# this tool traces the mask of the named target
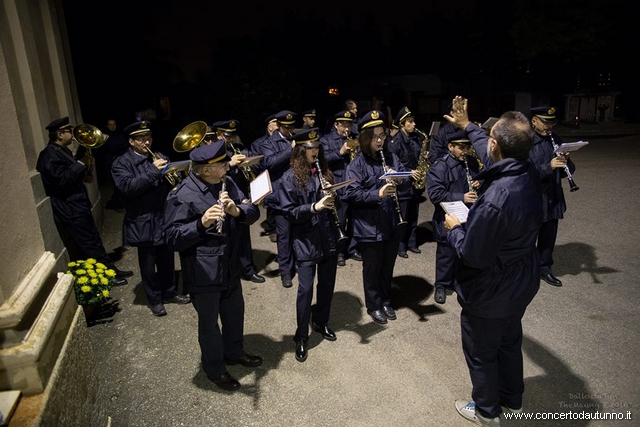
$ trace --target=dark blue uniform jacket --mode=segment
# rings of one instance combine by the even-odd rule
[[[185,285],[189,292],[197,293],[228,289],[239,280],[239,250],[243,242],[239,242],[239,223],[252,224],[259,219],[259,209],[251,203],[241,204],[245,196],[231,178],[226,178],[226,189],[230,197],[241,211],[241,215],[237,218],[226,215],[221,235],[216,233],[215,224],[207,229],[202,225],[201,218],[205,211],[218,202],[217,197],[220,189],[209,185],[191,173],[176,188],[169,193],[165,206],[165,225],[164,230],[169,247],[179,252]]]

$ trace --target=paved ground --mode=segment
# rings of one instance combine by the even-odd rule
[[[337,342],[322,341],[317,333],[311,335],[309,356],[305,364],[295,361],[292,337],[295,327],[295,288],[284,289],[275,275],[275,244],[260,236],[258,223],[252,227],[256,264],[269,279],[263,284],[243,282],[246,305],[245,347],[248,352],[261,355],[266,363],[255,370],[233,365],[228,370],[241,381],[243,387],[236,393],[220,392],[200,370],[195,311],[192,306],[167,305],[168,316],[157,318],[150,314],[139,280],[135,249],[125,251],[119,266],[137,271],[128,286],[113,289],[121,310],[108,322],[90,328],[100,368],[99,407],[95,408],[94,426],[295,426],[469,426],[454,410],[453,400],[470,397],[470,380],[460,347],[459,307],[453,294],[443,306],[433,302],[435,244],[432,240],[429,223],[433,209],[428,201],[421,205],[420,234],[422,254],[397,260],[392,300],[399,318],[385,326],[374,325],[364,310],[360,263],[350,261],[339,270],[330,324],[338,334]],[[580,129],[560,128],[567,142],[582,139],[591,143],[572,157],[578,168],[574,176],[581,190],[566,194],[569,210],[560,225],[553,272],[565,282],[560,289],[543,283],[524,320],[525,410],[559,417],[562,412],[616,412],[640,418],[639,362],[640,292],[639,240],[640,138],[637,127],[600,127],[597,132],[583,125]],[[503,421],[504,426],[638,426],[638,421],[546,420],[530,421]],[[122,214],[107,211],[104,233],[107,249],[119,247]]]

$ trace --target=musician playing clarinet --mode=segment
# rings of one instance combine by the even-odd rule
[[[408,188],[411,184],[410,178],[393,181],[378,179],[386,172],[405,172],[406,170],[395,154],[389,152],[384,145],[387,136],[383,113],[377,110],[371,110],[359,121],[359,134],[360,151],[347,167],[347,180],[356,179],[345,188],[344,199],[351,205],[354,224],[353,236],[356,240],[363,259],[363,279],[365,302],[367,312],[375,323],[387,324],[388,320],[395,320],[397,316],[391,304],[391,283],[401,236],[404,230],[402,226],[397,227],[402,221],[397,200],[397,191]]]
[[[434,211],[432,220],[434,237],[436,244],[434,296],[435,303],[444,304],[446,300],[447,291],[453,291],[454,287],[455,272],[458,265],[458,257],[454,250],[447,242],[447,234],[444,228],[445,211],[439,203],[444,202],[463,201],[469,208],[477,199],[477,190],[479,182],[473,179],[479,172],[479,166],[475,158],[469,158],[468,154],[471,148],[471,142],[464,131],[458,129],[457,133],[450,134],[448,145],[449,153],[436,161],[429,169],[427,173],[427,191],[429,199],[434,204]]]
[[[336,341],[336,333],[328,326],[331,305],[335,284],[337,264],[338,219],[334,212],[336,201],[335,191],[325,193],[322,189],[333,183],[333,175],[328,167],[323,147],[319,140],[318,128],[302,129],[288,138],[295,143],[291,154],[290,167],[282,177],[278,191],[279,208],[291,225],[291,237],[298,275],[298,286],[296,308],[297,328],[294,336],[296,361],[304,362],[307,356],[310,319],[312,329],[322,335],[325,340]],[[313,284],[317,272],[316,306],[312,314]]]
[[[540,174],[543,199],[543,222],[538,235],[537,247],[541,257],[541,279],[552,286],[562,286],[561,280],[554,276],[551,269],[553,262],[552,256],[558,231],[559,219],[562,219],[567,208],[562,185],[562,178],[567,176],[567,168],[572,175],[575,170],[575,166],[569,158],[569,152],[557,156],[554,152],[555,146],[561,145],[562,141],[558,135],[551,131],[557,122],[556,117],[556,107],[543,106],[531,108],[531,125],[535,132],[533,147],[530,152],[529,159],[537,168]]]

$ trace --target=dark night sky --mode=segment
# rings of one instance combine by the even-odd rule
[[[252,115],[264,116],[282,109],[322,107],[328,84],[337,83],[347,87],[364,79],[380,79],[386,75],[431,73],[462,86],[471,84],[478,75],[495,75],[494,80],[504,83],[530,65],[538,81],[557,91],[559,97],[572,90],[570,78],[583,68],[585,73],[620,68],[619,64],[596,63],[584,45],[593,42],[590,51],[603,50],[603,43],[624,53],[616,41],[626,36],[625,14],[616,12],[618,0],[611,0],[609,9],[593,9],[592,2],[581,0],[540,0],[532,6],[524,0],[483,2],[429,0],[413,4],[397,2],[299,2],[255,5],[248,2],[225,2],[206,0],[106,1],[62,0],[66,19],[77,86],[85,120],[101,126],[108,115],[114,115],[122,122],[134,121],[133,111],[145,108],[159,96],[170,96],[173,118],[178,121],[205,120]],[[518,26],[526,36],[517,44],[513,35]],[[622,60],[622,55],[612,51],[610,57]],[[562,16],[569,5],[573,8],[568,16]],[[523,5],[529,8],[523,18]],[[341,95],[341,101],[354,95]]]

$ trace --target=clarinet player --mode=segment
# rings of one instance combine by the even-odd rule
[[[408,178],[395,182],[389,182],[378,178],[386,172],[406,171],[397,156],[387,151],[384,145],[387,136],[384,116],[379,110],[371,110],[359,121],[360,137],[360,151],[347,167],[347,180],[354,179],[345,189],[344,198],[353,208],[354,235],[363,258],[363,279],[365,302],[367,312],[375,323],[387,324],[389,320],[395,320],[397,316],[391,305],[391,282],[403,227],[395,227],[402,222],[397,202],[397,191],[408,188],[412,183]]]
[[[575,170],[575,166],[569,158],[569,152],[558,156],[554,152],[554,147],[562,144],[560,137],[551,131],[557,122],[555,107],[543,106],[531,108],[531,125],[535,132],[533,146],[529,155],[529,160],[535,165],[539,172],[541,181],[543,200],[543,222],[540,228],[537,243],[537,248],[541,257],[541,279],[550,285],[558,287],[562,286],[562,282],[552,272],[553,259],[552,255],[555,245],[559,222],[567,208],[562,185],[562,177],[567,177],[567,169],[571,175]]]
[[[289,138],[295,145],[292,150],[289,170],[284,173],[278,191],[280,209],[291,224],[292,243],[299,278],[296,305],[297,328],[294,336],[296,361],[304,362],[307,357],[310,319],[312,329],[322,335],[325,340],[336,341],[336,334],[328,325],[337,269],[339,224],[335,210],[336,193],[326,193],[322,190],[333,182],[333,175],[328,167],[323,147],[319,140],[318,128],[303,129]],[[316,305],[312,316],[313,283],[317,272]]]

